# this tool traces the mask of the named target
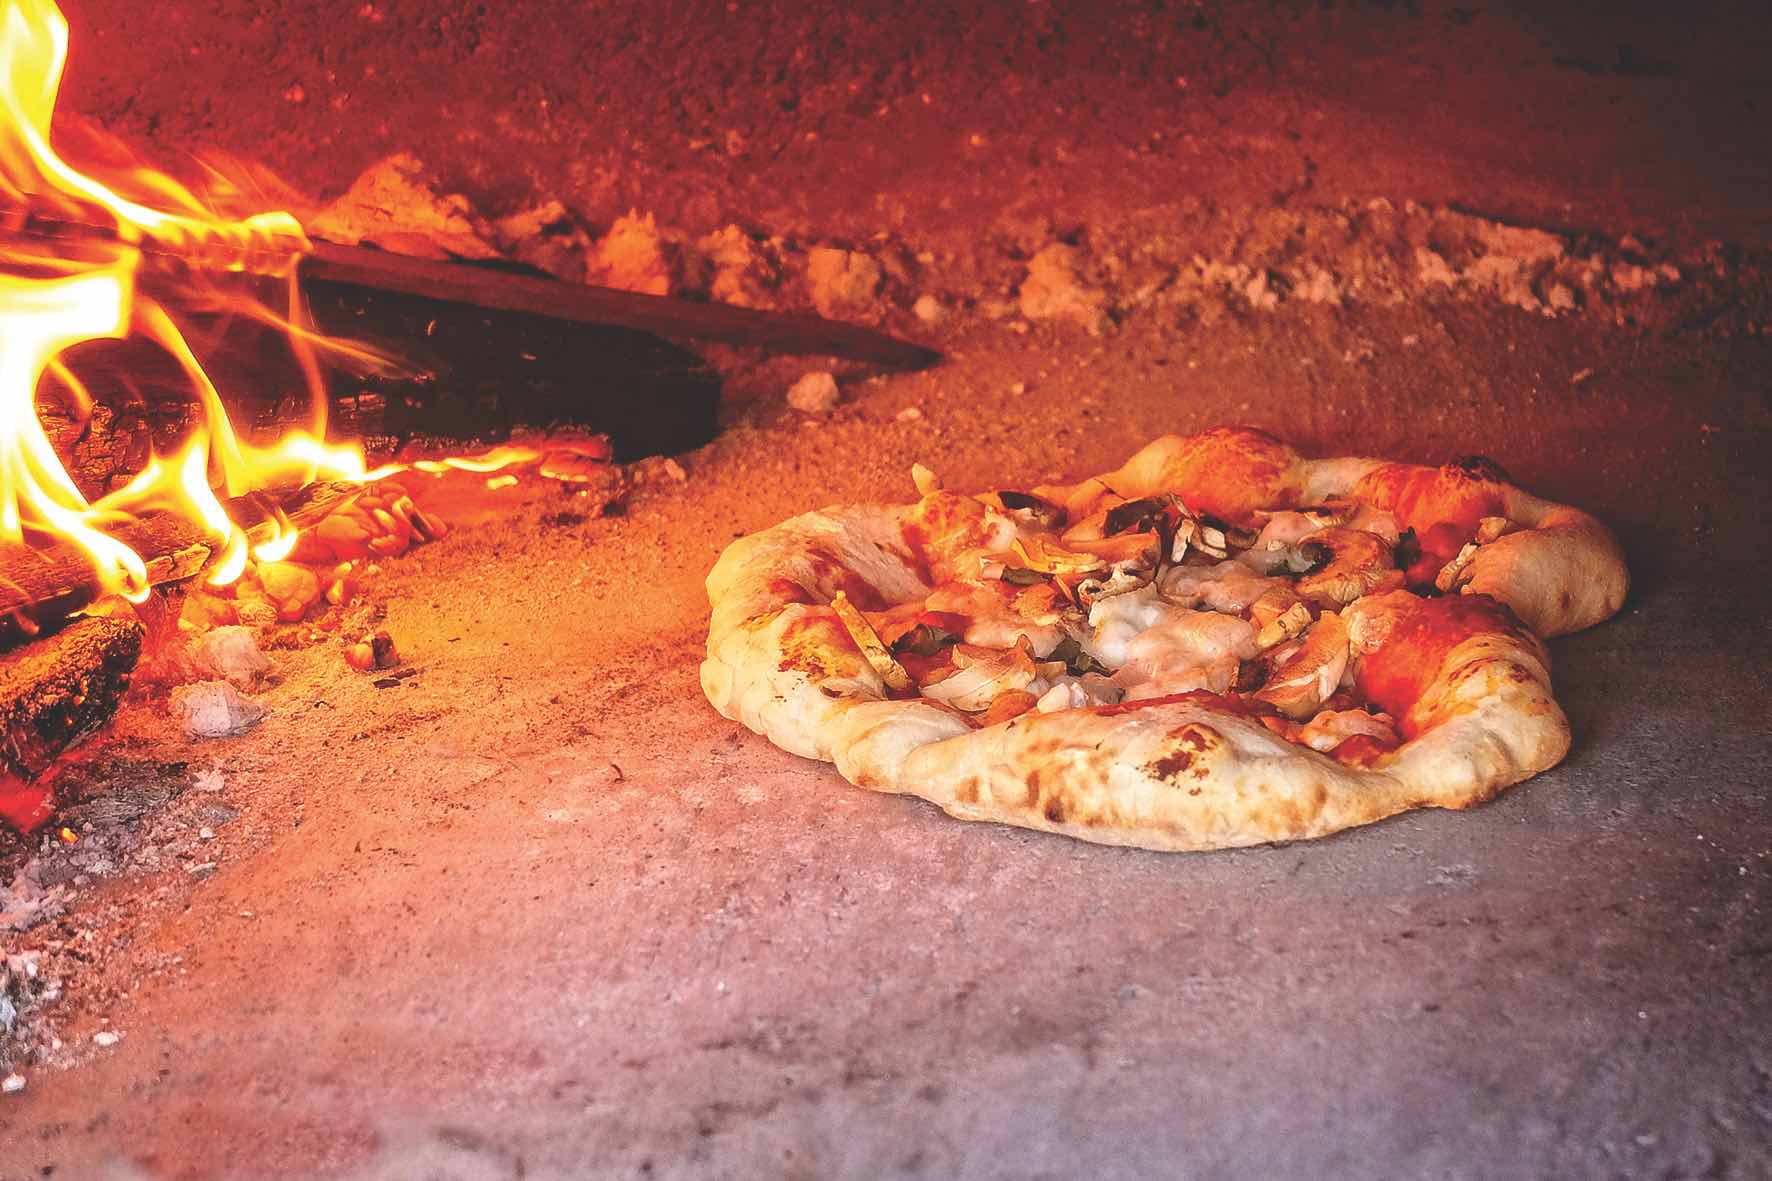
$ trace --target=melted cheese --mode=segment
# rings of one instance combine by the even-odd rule
[[[1294,740],[1326,754],[1344,741],[1357,735],[1366,735],[1376,739],[1387,746],[1396,746],[1399,740],[1393,720],[1387,713],[1374,715],[1362,709],[1335,711],[1326,709],[1318,713],[1300,728]]]
[[[1132,700],[1199,688],[1224,693],[1235,678],[1240,660],[1256,656],[1256,629],[1249,620],[1212,611],[1201,611],[1163,601],[1152,587],[1098,601],[1090,611],[1091,635],[1083,648],[1116,673],[1112,679]]]
[[[972,581],[947,582],[930,593],[924,605],[926,610],[962,616],[969,622],[962,637],[966,643],[995,648],[1011,648],[1025,635],[1037,656],[1047,656],[1064,638],[1051,589],[1043,583],[1021,589],[992,580]]]
[[[1085,651],[1110,669],[1121,667],[1127,659],[1126,648],[1137,636],[1163,619],[1168,612],[1182,610],[1160,599],[1154,586],[1147,586],[1135,591],[1100,599],[1091,606],[1089,617],[1091,633],[1082,645]]]
[[[1163,619],[1125,645],[1126,661],[1114,674],[1114,682],[1126,689],[1130,701],[1201,689],[1220,694],[1227,692],[1235,679],[1241,661],[1256,656],[1256,629],[1250,621],[1216,612],[1173,608]]]
[[[1213,611],[1237,614],[1244,612],[1265,593],[1271,590],[1289,590],[1292,584],[1288,579],[1257,574],[1243,561],[1228,559],[1209,566],[1179,566],[1165,572],[1161,580],[1164,596],[1176,604],[1186,607],[1204,607]]]

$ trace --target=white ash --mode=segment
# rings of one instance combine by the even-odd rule
[[[697,240],[694,247],[706,261],[708,269],[707,295],[714,300],[739,306],[766,308],[774,306],[777,292],[782,282],[782,242],[778,239],[761,240],[734,225],[729,225]]]
[[[43,864],[40,858],[33,857],[20,868],[0,894],[0,931],[23,931],[61,915],[66,909],[69,892],[67,886],[43,882]]]
[[[1027,275],[1019,290],[1019,307],[1022,315],[1031,321],[1057,320],[1073,323],[1094,335],[1101,335],[1111,323],[1108,311],[1109,296],[1106,290],[1085,280],[1083,274],[1084,254],[1078,247],[1062,243],[1054,243],[1042,249],[1029,260]]]
[[[307,230],[329,241],[347,245],[369,242],[398,253],[441,259],[453,256],[478,259],[496,258],[492,229],[461,194],[439,195],[435,181],[421,160],[410,154],[400,153],[376,162],[353,182],[346,194],[305,222]]]
[[[632,211],[615,222],[606,236],[595,245],[587,260],[586,275],[591,282],[624,290],[663,296],[672,294],[682,286],[678,252],[661,232],[652,215]]]
[[[173,692],[171,703],[174,712],[192,737],[205,738],[229,737],[245,733],[258,724],[266,714],[265,707],[243,695],[227,681],[215,680],[183,686]]]
[[[1452,298],[1498,302],[1539,316],[1596,315],[1620,322],[1641,317],[1672,288],[1709,285],[1726,296],[1740,267],[1717,248],[1696,249],[1675,260],[1629,234],[1614,240],[1510,224],[1450,209],[1375,199],[1320,206],[1206,209],[1157,227],[1141,241],[1112,241],[1112,231],[1092,228],[1085,243],[1010,241],[955,258],[882,233],[869,240],[866,252],[828,244],[806,245],[733,225],[697,237],[633,210],[593,242],[567,207],[553,198],[490,220],[455,196],[439,197],[420,161],[398,156],[375,165],[331,211],[347,221],[339,241],[400,239],[406,253],[479,253],[494,247],[558,274],[640,291],[701,296],[741,306],[788,307],[809,303],[827,317],[881,319],[902,308],[927,329],[948,322],[960,306],[1025,333],[1029,321],[1068,323],[1099,334],[1135,310],[1176,308],[1209,325],[1229,311],[1275,312],[1293,303],[1330,307]],[[956,266],[945,282],[963,294],[951,302],[923,293],[943,260]]]
[[[804,374],[787,391],[787,401],[790,406],[804,414],[823,415],[831,413],[840,403],[840,391],[833,375],[825,371],[815,371]]]
[[[206,678],[223,680],[241,691],[248,691],[256,687],[271,667],[271,663],[259,648],[254,630],[248,626],[226,625],[212,628],[191,640],[186,649],[187,659],[198,674]]]
[[[884,280],[884,272],[879,262],[867,254],[827,246],[813,247],[807,254],[807,281],[812,302],[819,313],[828,317],[837,317],[871,309]]]

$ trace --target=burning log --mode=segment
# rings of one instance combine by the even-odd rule
[[[15,544],[0,547],[0,638],[33,634],[39,624],[68,616],[96,601],[105,592],[86,553],[69,542],[57,541],[41,549]],[[193,577],[218,556],[222,545],[200,521],[176,513],[151,513],[113,530],[110,534],[143,556],[150,586]],[[314,524],[360,495],[363,486],[349,483],[315,483],[280,497],[257,493],[222,502],[229,515],[255,546],[274,539],[285,524],[303,528]]]

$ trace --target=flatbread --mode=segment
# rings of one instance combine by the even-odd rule
[[[1104,843],[1168,850],[1202,850],[1311,838],[1422,806],[1467,808],[1560,761],[1571,743],[1567,720],[1551,696],[1548,659],[1541,639],[1596,624],[1619,609],[1629,584],[1618,543],[1592,515],[1524,493],[1485,459],[1433,468],[1358,458],[1306,459],[1271,435],[1245,427],[1156,439],[1115,472],[1022,495],[961,496],[932,487],[915,504],[832,507],[800,516],[730,544],[706,580],[713,613],[701,684],[714,707],[794,754],[830,761],[847,780],[866,789],[920,795],[959,819],[998,821]],[[1002,720],[889,686],[832,601],[883,623],[915,614],[935,590],[974,586],[997,554],[1005,562],[1062,555],[1055,537],[1005,505],[1056,506],[1071,538],[1112,507],[1153,497],[1175,497],[1187,529],[1205,537],[1264,535],[1324,504],[1371,530],[1337,526],[1332,540],[1401,533],[1403,543],[1381,547],[1397,566],[1368,563],[1366,582],[1313,591],[1308,627],[1346,650],[1337,684],[1303,688],[1303,709],[1318,691],[1349,708],[1323,714],[1331,731],[1373,714],[1377,733],[1395,730],[1391,743],[1355,737],[1322,751],[1303,719],[1276,713],[1286,688],[1160,691],[1162,668],[1127,692],[1146,699],[1045,710],[1005,696],[1015,716]],[[1190,625],[1216,623],[1159,603],[1161,587],[1242,577],[1190,552],[1123,603]],[[1015,631],[1024,652],[1053,642],[1037,622]],[[1254,624],[1226,623],[1237,661]],[[1090,678],[1054,677],[1075,698]],[[1092,618],[1119,611],[1104,597],[1088,609]],[[1108,653],[1105,636],[1084,637]],[[1248,605],[1226,618],[1250,619]]]

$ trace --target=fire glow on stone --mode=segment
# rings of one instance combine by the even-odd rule
[[[140,601],[150,589],[143,558],[111,533],[115,526],[151,510],[177,512],[201,523],[217,544],[210,582],[220,585],[239,577],[248,562],[248,537],[228,516],[219,498],[320,479],[367,481],[404,469],[394,464],[369,472],[361,448],[326,443],[327,400],[315,356],[321,349],[365,355],[303,328],[295,264],[309,244],[299,222],[286,211],[223,217],[185,186],[158,171],[136,167],[83,171],[63,159],[52,145],[52,121],[68,45],[68,25],[51,0],[0,0],[0,190],[9,209],[0,209],[0,537],[17,543],[64,539],[86,551],[105,590]],[[202,411],[200,425],[173,454],[156,456],[126,487],[89,502],[61,464],[36,415],[38,389],[52,382],[80,413],[90,412],[92,402],[78,379],[59,359],[76,343],[136,334],[148,338],[177,360]],[[229,306],[282,327],[307,376],[312,410],[306,429],[290,431],[268,448],[255,446],[237,436],[217,391],[169,313],[138,286],[146,256],[171,255],[191,262],[191,284],[201,284],[200,271],[240,271],[287,277],[290,286],[287,315],[229,296]],[[53,250],[25,235],[7,234],[35,218],[89,230],[76,245]],[[287,526],[252,551],[263,562],[286,557],[297,541]],[[532,457],[511,448],[492,465]]]

